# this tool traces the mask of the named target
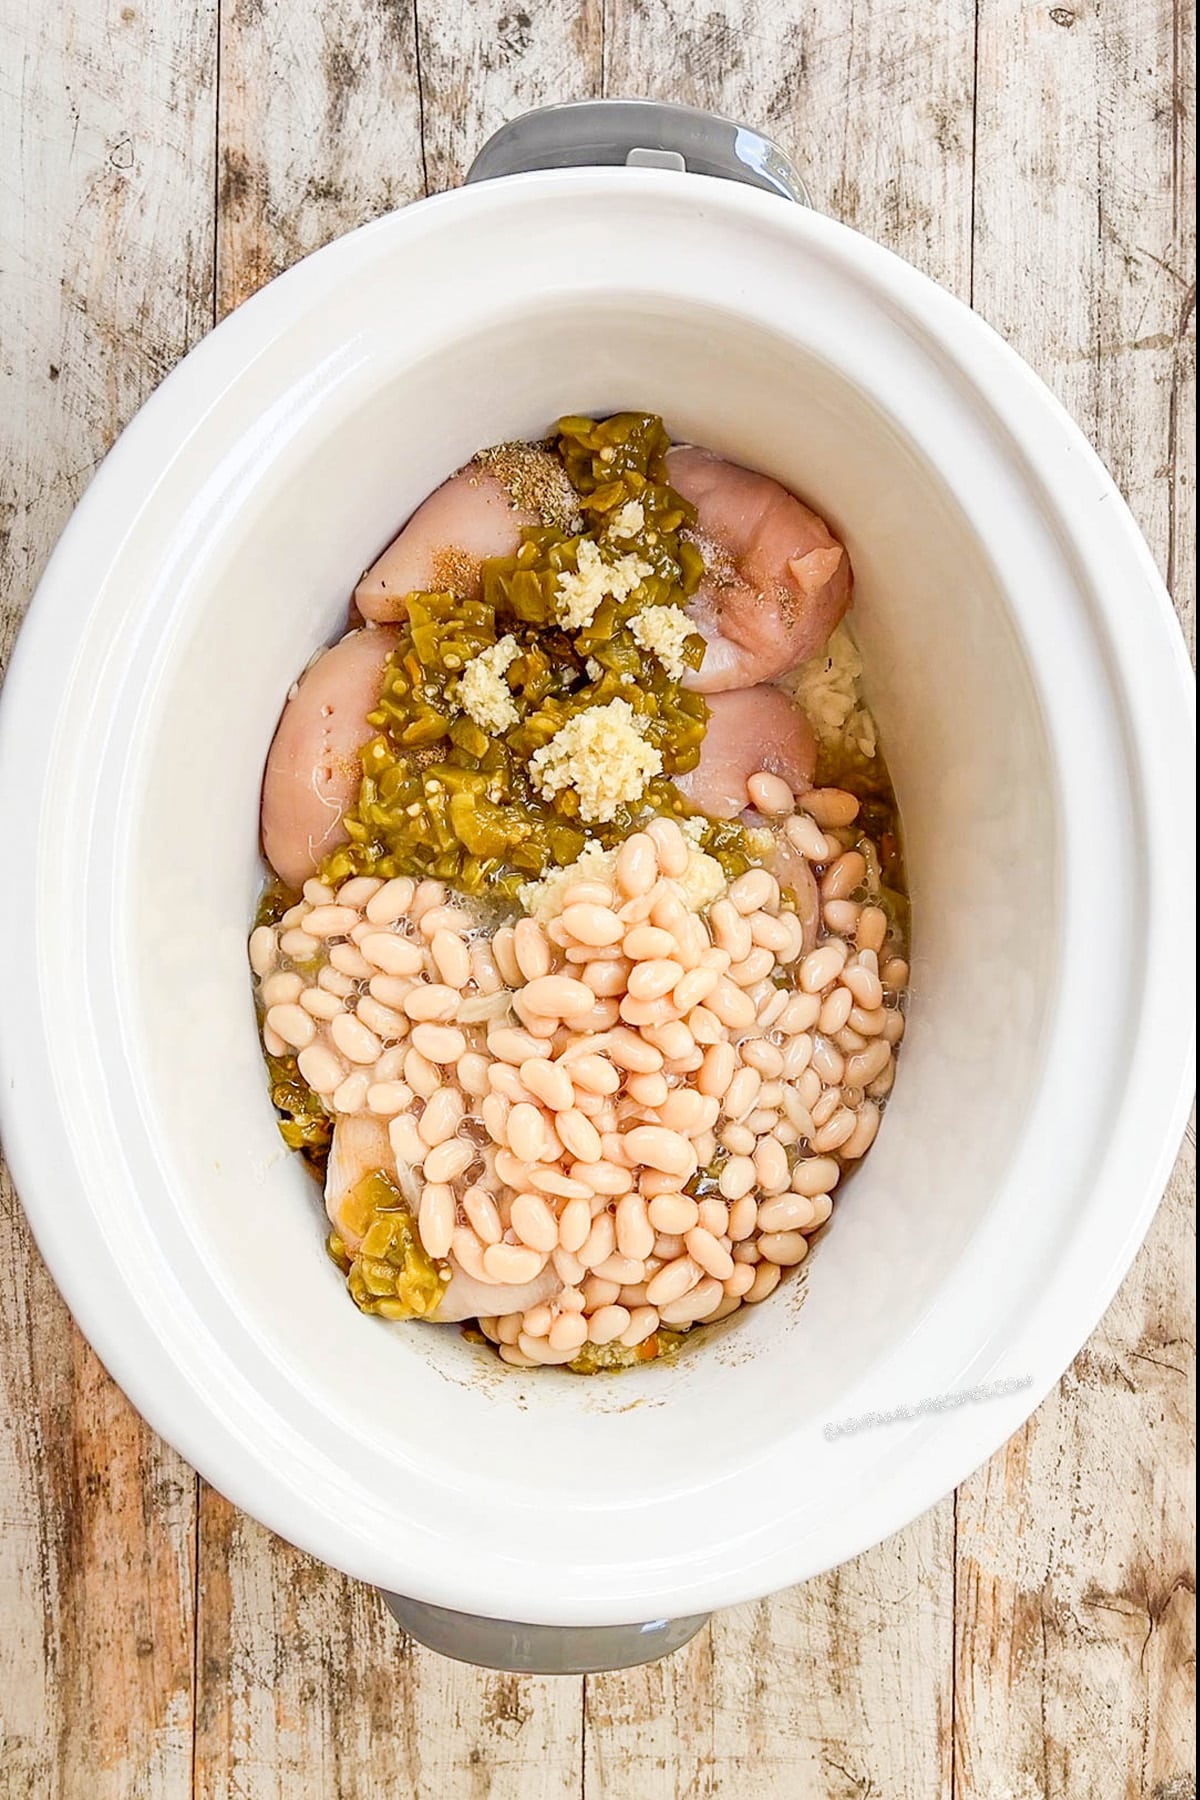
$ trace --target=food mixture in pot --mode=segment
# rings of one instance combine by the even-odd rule
[[[427,499],[357,585],[348,633],[311,663],[290,693],[268,757],[262,799],[262,844],[273,872],[249,944],[262,1037],[282,1134],[323,1179],[331,1253],[357,1306],[386,1319],[469,1323],[509,1364],[596,1372],[671,1353],[689,1331],[767,1299],[831,1215],[837,1186],[875,1141],[904,1031],[907,919],[894,803],[846,626],[853,582],[847,554],[819,517],[773,480],[693,446],[672,446],[659,418],[625,412],[602,422],[566,417],[547,442],[487,448]]]

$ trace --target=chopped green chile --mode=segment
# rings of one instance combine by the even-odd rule
[[[585,1344],[577,1355],[567,1366],[573,1373],[586,1375],[616,1372],[651,1361],[673,1359],[683,1347],[689,1334],[661,1327],[637,1345],[628,1347],[616,1342],[604,1345]]]
[[[262,890],[257,903],[253,924],[254,928],[264,925],[276,926],[285,914],[301,897],[297,891],[289,888],[277,878],[273,877]]]
[[[430,1257],[420,1242],[412,1215],[396,1183],[385,1171],[377,1170],[363,1177],[344,1202],[341,1209],[347,1228],[360,1238],[358,1251],[350,1257],[343,1239],[335,1231],[327,1240],[328,1253],[345,1273],[348,1291],[361,1311],[393,1320],[434,1318],[451,1273],[447,1264]]]
[[[270,1098],[280,1116],[278,1123],[279,1134],[289,1149],[301,1151],[318,1174],[323,1172],[328,1156],[332,1135],[333,1120],[325,1110],[321,1101],[299,1074],[294,1057],[278,1058],[265,1053],[270,1081]]]
[[[707,702],[685,689],[635,643],[629,621],[648,605],[685,605],[703,575],[703,558],[680,534],[695,512],[666,482],[667,436],[660,420],[645,414],[622,414],[602,422],[565,418],[553,441],[578,492],[592,542],[610,551],[604,532],[616,507],[635,499],[642,508],[642,529],[619,540],[619,553],[637,555],[652,571],[625,600],[603,599],[587,626],[570,633],[556,622],[558,578],[577,567],[581,538],[546,529],[529,530],[515,555],[483,563],[481,599],[467,601],[446,593],[413,593],[370,725],[376,734],[363,748],[359,797],[343,821],[350,842],[325,859],[321,878],[333,884],[355,875],[435,877],[464,892],[512,904],[522,883],[575,861],[590,838],[611,847],[655,815],[685,817],[691,811],[672,779],[697,767],[708,718]],[[609,822],[584,828],[573,786],[548,798],[531,778],[530,761],[575,714],[620,698],[632,708],[647,742],[662,756],[663,772]],[[520,651],[503,675],[518,718],[508,730],[491,735],[462,710],[459,688],[467,663],[508,635]],[[706,822],[703,844],[733,877],[752,865],[744,829],[735,822]],[[697,668],[704,657],[704,639],[694,633],[685,643],[685,664]]]

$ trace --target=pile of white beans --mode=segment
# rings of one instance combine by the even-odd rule
[[[621,845],[611,881],[584,879],[564,891],[560,912],[545,922],[529,916],[486,935],[473,911],[432,880],[353,878],[334,891],[315,879],[277,926],[258,926],[249,942],[268,1052],[296,1055],[299,1073],[335,1116],[365,1112],[386,1120],[394,1156],[419,1182],[418,1232],[426,1250],[485,1284],[522,1286],[553,1265],[562,1288],[541,1304],[478,1321],[505,1361],[522,1366],[573,1361],[585,1344],[639,1346],[657,1330],[716,1320],[768,1296],[828,1218],[841,1172],[871,1147],[893,1076],[909,967],[889,942],[888,916],[870,899],[868,861],[855,846],[858,801],[838,789],[812,790],[797,804],[787,784],[763,772],[748,782],[749,803],[775,820],[815,871],[820,899],[820,940],[810,948],[773,875],[754,867],[699,913],[688,906],[679,878],[688,869],[689,843],[675,822],[659,818]],[[703,1198],[685,1191],[708,1168]]]

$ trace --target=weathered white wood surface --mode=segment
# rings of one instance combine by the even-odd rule
[[[1168,1800],[1194,1791],[1194,1569],[1190,1544],[1194,1286],[1194,1136],[1133,1273],[1054,1398],[957,1496],[956,1794],[986,1800],[996,1793],[1060,1800],[1128,1793]],[[1028,7],[1015,0],[990,0],[979,12],[973,302],[1045,376],[1105,456],[1169,577],[1189,635],[1194,631],[1194,520],[1187,500],[1195,472],[1181,434],[1194,410],[1194,253],[1187,216],[1194,181],[1185,16],[1164,0],[1126,6]]]
[[[141,401],[212,323],[213,196],[216,18],[209,0],[155,7],[81,4],[0,7],[0,382],[0,654],[8,643],[48,552],[101,457]],[[195,1479],[190,1469],[140,1422],[76,1332],[35,1252],[11,1188],[0,1175],[0,1793],[8,1800],[61,1796],[114,1800],[186,1794],[192,1780]],[[5,878],[18,879],[22,853],[12,844],[2,852]]]
[[[819,1582],[722,1616],[685,1653],[647,1670],[581,1681],[489,1676],[441,1662],[400,1637],[373,1596],[281,1543],[208,1490],[134,1416],[76,1334],[39,1262],[8,1187],[0,1217],[0,1800],[310,1800],[868,1800],[1194,1799],[1191,1517],[1193,1261],[1190,1162],[1184,1159],[1135,1271],[1059,1391],[990,1465],[905,1533]],[[6,644],[58,531],[101,454],[147,391],[213,320],[290,262],[360,220],[457,181],[488,130],[524,105],[602,91],[694,100],[760,122],[797,155],[820,204],[896,249],[979,307],[1050,381],[1108,458],[1168,576],[1189,633],[1194,611],[1190,9],[1166,0],[908,0],[385,0],[175,0],[66,0],[51,9],[2,0],[0,552]]]

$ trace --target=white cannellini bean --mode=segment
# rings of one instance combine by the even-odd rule
[[[435,1182],[452,1182],[462,1175],[475,1159],[477,1154],[476,1147],[465,1139],[452,1138],[437,1144],[426,1152],[424,1170],[427,1180]]]
[[[319,947],[319,940],[298,928],[294,927],[281,933],[279,947],[285,955],[298,962],[307,962],[314,956]]]
[[[300,996],[300,1004],[312,1017],[324,1022],[328,1022],[344,1009],[340,998],[322,988],[314,986],[305,990]]]
[[[687,873],[691,855],[688,843],[678,825],[672,820],[662,817],[656,817],[645,826],[645,835],[651,839],[654,845],[659,869],[664,877],[675,879]]]
[[[772,1137],[762,1137],[752,1155],[759,1187],[766,1195],[779,1194],[789,1187],[790,1171],[787,1155],[782,1144]]]
[[[433,1147],[453,1138],[463,1117],[462,1101],[456,1089],[440,1085],[436,1092],[427,1099],[418,1126],[420,1138],[426,1146]]]
[[[354,1008],[356,1016],[383,1041],[394,1044],[407,1036],[409,1028],[407,1019],[391,1007],[382,1003],[372,994],[359,997]]]
[[[459,934],[443,927],[434,933],[430,946],[432,957],[442,981],[457,990],[464,989],[471,976],[471,953]]]
[[[360,915],[354,907],[335,904],[323,904],[313,908],[305,922],[304,929],[311,935],[322,939],[346,936],[359,921]]]
[[[368,979],[374,972],[372,965],[367,962],[355,945],[348,943],[334,944],[329,953],[329,962],[334,970],[354,981]]]
[[[657,1309],[647,1304],[630,1306],[630,1321],[618,1339],[626,1348],[632,1348],[644,1341],[656,1330],[660,1321]]]
[[[758,1241],[759,1252],[767,1262],[783,1266],[793,1266],[804,1260],[808,1253],[808,1239],[796,1230],[762,1234]]]
[[[869,1100],[857,1110],[855,1128],[840,1146],[840,1155],[847,1160],[855,1160],[864,1155],[875,1139],[881,1119],[880,1109]]]
[[[276,932],[271,926],[264,924],[255,928],[250,937],[248,950],[252,971],[261,978],[268,974],[274,966],[277,959],[278,951]]]
[[[516,1196],[512,1201],[510,1213],[513,1232],[526,1246],[544,1254],[552,1252],[560,1242],[560,1225],[546,1199],[536,1192],[528,1191]]]
[[[315,1042],[300,1050],[297,1060],[298,1069],[304,1080],[313,1091],[322,1096],[330,1095],[337,1089],[345,1075],[345,1066],[333,1050],[323,1044]]]
[[[706,1317],[719,1306],[724,1297],[720,1279],[707,1276],[686,1294],[675,1300],[661,1304],[659,1310],[662,1321],[668,1325],[689,1324]]]
[[[398,1163],[418,1167],[423,1163],[427,1147],[418,1130],[418,1122],[410,1112],[393,1118],[388,1127],[390,1145]]]
[[[297,972],[280,970],[268,976],[262,983],[260,989],[260,997],[263,1005],[268,1009],[278,1005],[287,1005],[298,1001],[305,989],[304,979]]]
[[[483,1268],[490,1280],[502,1284],[523,1285],[535,1279],[545,1265],[545,1255],[526,1246],[502,1243],[489,1246],[483,1253]]]
[[[465,1190],[461,1197],[461,1205],[468,1222],[483,1245],[500,1242],[503,1237],[503,1226],[494,1198],[484,1187],[473,1185]],[[428,1175],[428,1158],[425,1171]]]
[[[779,902],[779,885],[775,878],[765,869],[753,868],[738,877],[729,887],[728,898],[740,914],[748,915],[764,908],[777,906]]]
[[[381,931],[365,933],[358,945],[361,956],[373,967],[392,975],[416,975],[425,968],[424,952],[420,946],[393,933]]]
[[[756,1177],[754,1164],[748,1155],[731,1155],[722,1167],[718,1180],[719,1191],[728,1200],[735,1201],[748,1194],[754,1185]]]
[[[755,1304],[767,1298],[778,1285],[781,1278],[781,1268],[769,1260],[760,1265],[756,1272],[751,1286],[744,1296],[744,1303]]]
[[[839,975],[845,963],[847,953],[844,944],[837,942],[827,942],[805,956],[799,967],[799,985],[806,994],[817,994]]]
[[[332,1097],[332,1104],[337,1113],[352,1114],[361,1110],[365,1103],[370,1083],[370,1077],[366,1070],[358,1069],[349,1074],[336,1089]]]
[[[462,1031],[453,1026],[422,1022],[413,1026],[411,1040],[415,1049],[432,1063],[440,1065],[455,1063],[466,1054],[467,1042]]]
[[[615,1234],[617,1247],[622,1256],[637,1261],[642,1261],[653,1252],[656,1232],[649,1218],[646,1200],[639,1194],[631,1193],[618,1200],[615,1212]]]
[[[355,992],[353,980],[332,966],[327,966],[319,971],[317,980],[319,988],[345,1000]]]
[[[442,1075],[438,1068],[414,1048],[410,1047],[405,1054],[403,1068],[404,1078],[416,1095],[427,1101],[434,1097],[444,1085]]]
[[[368,1110],[382,1117],[393,1117],[410,1105],[414,1096],[407,1084],[399,1081],[373,1083],[367,1090],[365,1098]]]
[[[723,1281],[733,1272],[734,1265],[732,1257],[721,1245],[718,1239],[702,1225],[698,1225],[687,1233],[685,1242],[688,1255],[708,1275]]]
[[[763,1233],[809,1229],[816,1215],[813,1201],[801,1195],[787,1193],[777,1195],[763,1201],[757,1208],[757,1228]]]
[[[384,885],[381,878],[368,876],[350,877],[340,885],[335,896],[337,903],[361,911],[367,903]]]
[[[329,1034],[338,1051],[352,1063],[361,1064],[374,1064],[383,1050],[383,1045],[379,1037],[355,1016],[347,1013],[342,1013],[329,1024]]]
[[[519,1065],[520,1079],[528,1090],[539,1100],[553,1111],[559,1113],[571,1108],[574,1100],[574,1085],[567,1069],[540,1054],[525,1058]],[[546,1047],[539,1045],[541,1051]]]
[[[857,817],[859,810],[859,802],[856,797],[846,791],[834,788],[814,789],[807,790],[802,799],[803,810],[809,814],[824,831],[835,830],[851,824]]]
[[[288,1045],[296,1049],[305,1048],[313,1042],[317,1028],[313,1018],[295,1002],[273,1006],[267,1011],[265,1025]]]
[[[365,908],[367,920],[375,925],[386,926],[394,923],[410,911],[415,893],[415,884],[410,877],[399,877],[386,882],[368,898]]]
[[[455,1203],[453,1190],[448,1184],[427,1182],[422,1190],[417,1219],[418,1233],[424,1248],[431,1257],[444,1258],[449,1254],[455,1231]]]
[[[658,1271],[646,1284],[647,1302],[657,1308],[679,1299],[703,1278],[702,1270],[690,1257],[678,1256]]]
[[[446,1022],[454,1018],[461,1004],[461,998],[457,990],[443,983],[426,982],[414,985],[403,999],[403,1010],[412,1022]]]
[[[746,783],[750,804],[767,817],[792,814],[795,801],[793,792],[786,782],[773,773],[762,771],[751,776]]]
[[[784,831],[789,841],[808,861],[818,864],[825,864],[832,856],[833,848],[811,817],[802,811],[793,815],[785,824]]]

